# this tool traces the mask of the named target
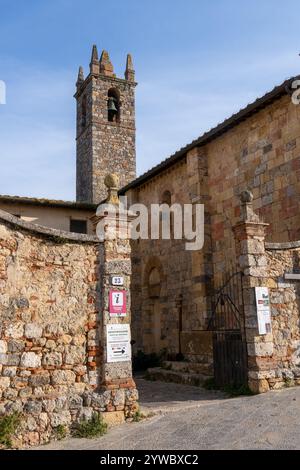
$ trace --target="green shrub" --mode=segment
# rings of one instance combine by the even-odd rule
[[[147,417],[139,410],[137,410],[133,416],[133,422],[139,422],[145,418]]]
[[[293,387],[295,384],[294,380],[290,378],[285,378],[284,381],[284,385],[286,388]]]
[[[107,433],[107,424],[103,420],[102,416],[97,413],[93,413],[91,420],[81,420],[80,422],[75,424],[72,433],[73,437],[84,438],[91,438],[98,437],[102,436]]]
[[[139,408],[134,414],[132,417],[132,421],[137,423],[145,419],[148,419],[156,415],[155,414],[154,412],[147,412],[147,414],[144,414]]]
[[[54,430],[55,437],[57,440],[61,440],[65,438],[67,435],[67,429],[66,427],[62,425],[58,425]]]
[[[7,448],[11,448],[12,444],[12,443],[11,439],[16,432],[21,422],[21,414],[17,412],[13,412],[12,414],[6,415],[0,417],[0,446],[3,446]]]

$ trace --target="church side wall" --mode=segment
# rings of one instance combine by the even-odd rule
[[[209,211],[211,215],[212,243],[214,267],[214,276],[217,284],[221,272],[225,272],[235,259],[235,248],[232,227],[237,223],[239,216],[239,194],[246,189],[251,190],[254,196],[254,209],[264,221],[270,224],[267,235],[267,241],[283,242],[290,240],[296,240],[300,238],[300,209],[299,205],[300,183],[300,107],[292,104],[290,96],[284,96],[212,142],[203,149],[207,157],[209,184]]]
[[[185,357],[193,361],[205,361],[210,367],[212,358],[210,350],[203,354],[202,348],[196,345],[203,340],[199,336],[206,328],[206,314],[207,314],[205,289],[207,272],[203,252],[195,251],[186,251],[185,246],[185,240],[141,240],[132,242],[132,267],[133,271],[132,284],[133,338],[136,342],[135,347],[135,353],[139,350],[149,353],[166,351],[169,356],[175,358],[180,349],[179,342],[179,332],[181,323],[182,332],[180,336],[181,344],[181,351]],[[152,203],[161,203],[163,194],[166,190],[171,193],[171,203],[189,204],[199,193],[198,158],[192,158],[175,166],[128,196],[130,204],[134,202],[144,203],[149,209]],[[151,271],[155,268],[159,274],[158,286],[151,286],[149,278]]]
[[[147,271],[151,265],[158,266],[162,273],[160,296],[162,315],[162,338],[170,338],[162,340],[161,346],[175,353],[178,348],[179,295],[182,295],[183,331],[200,331],[206,328],[211,309],[210,296],[211,288],[218,288],[226,278],[227,273],[238,270],[233,228],[240,218],[239,194],[247,188],[254,194],[253,208],[262,220],[269,224],[266,240],[280,242],[300,239],[299,195],[300,191],[300,107],[293,104],[290,97],[286,95],[203,147],[195,148],[189,152],[181,165],[176,164],[134,191],[134,200],[148,204],[159,201],[164,190],[171,190],[172,203],[199,202],[205,204],[205,244],[202,250],[194,252],[186,252],[182,242],[142,241],[133,243],[134,281],[134,321],[138,348],[144,347],[145,352],[153,351],[153,300],[149,299],[147,280]]]

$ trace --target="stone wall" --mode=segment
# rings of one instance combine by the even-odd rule
[[[266,243],[265,238],[268,227],[253,211],[251,192],[247,191],[242,194],[241,215],[241,220],[234,228],[236,242],[237,262],[243,276],[244,319],[248,358],[248,382],[252,391],[260,393],[294,384],[300,384],[300,337],[299,306],[299,287],[296,281],[286,280],[286,274],[299,272],[300,242],[276,243]],[[263,287],[269,289],[271,323],[270,328],[264,332],[259,327],[255,288]]]
[[[300,191],[300,160],[299,156],[300,144],[300,107],[292,104],[290,96],[286,95],[269,105],[202,148],[207,158],[209,181],[209,211],[211,215],[214,272],[215,280],[226,267],[231,259],[235,259],[235,245],[232,232],[232,228],[238,221],[240,213],[239,200],[239,194],[246,189],[250,190],[254,195],[253,205],[254,209],[264,222],[269,224],[266,237],[268,241],[282,242],[300,239],[300,216],[298,195]]]
[[[133,339],[136,340],[135,350],[141,349],[148,353],[155,352],[159,354],[165,347],[171,355],[178,353],[179,343],[178,307],[176,301],[182,292],[182,286],[185,282],[186,293],[190,290],[191,276],[191,254],[184,251],[184,243],[180,240],[140,240],[132,243],[133,259],[133,276],[132,281],[133,303]],[[185,174],[183,165],[173,169],[171,173],[142,189],[131,201],[142,203],[149,207],[151,203],[160,203],[164,192],[168,190],[172,196],[172,200],[188,202],[187,188],[184,181]],[[154,267],[158,272],[158,278],[157,283],[159,292],[149,292],[149,277]],[[190,328],[191,319],[184,315],[183,328]],[[186,304],[187,295],[183,300]]]
[[[35,226],[22,221],[0,210],[0,411],[1,415],[15,411],[22,412],[22,425],[14,442],[15,446],[34,445],[50,440],[59,424],[69,428],[73,422],[91,417],[93,411],[101,412],[107,421],[122,421],[135,410],[137,395],[131,373],[131,364],[125,363],[107,367],[105,323],[104,318],[107,314],[108,278],[114,271],[110,264],[118,254],[117,242],[114,247],[114,254],[109,256],[105,242],[100,244],[96,237],[69,233]],[[125,263],[129,256],[123,248],[122,256]]]
[[[210,357],[208,361],[211,366],[212,356],[210,349],[205,356],[199,352],[199,338],[204,336],[200,334],[207,326],[207,290],[211,274],[209,270],[208,260],[210,256],[210,244],[209,233],[206,233],[206,244],[204,249],[200,251],[186,251],[185,246],[185,240],[144,240],[132,241],[132,312],[133,316],[132,323],[133,338],[136,342],[134,351],[142,350],[148,354],[154,352],[158,354],[163,351],[167,352],[168,357],[175,359],[179,352],[187,359],[191,361],[204,361],[207,365],[207,354]],[[205,200],[199,195],[200,189],[199,176],[201,172],[205,174],[205,166],[201,158],[191,154],[187,161],[183,161],[142,186],[138,190],[127,193],[129,204],[137,203],[143,203],[150,209],[152,203],[163,203],[165,192],[169,192],[171,197],[170,203],[187,204],[191,202],[201,202]],[[151,278],[156,270],[156,280]],[[205,175],[201,181],[203,190]]]
[[[295,273],[299,272],[300,251],[300,242],[283,245],[284,244],[266,244],[266,255],[269,265],[267,284],[269,286],[272,318],[272,326],[274,342],[273,356],[276,363],[276,372],[274,380],[269,379],[270,385],[273,388],[281,387],[283,383],[288,384],[295,383],[300,385],[300,285],[298,280],[285,280],[285,273]]]

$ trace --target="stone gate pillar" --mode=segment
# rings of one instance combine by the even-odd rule
[[[238,264],[244,275],[243,280],[244,315],[245,325],[245,333],[247,345],[248,359],[248,383],[251,390],[256,393],[262,393],[269,390],[269,386],[268,379],[275,377],[273,354],[273,334],[259,335],[258,328],[258,321],[255,294],[255,287],[260,287],[267,286],[267,259],[265,255],[265,234],[268,224],[262,222],[254,212],[252,204],[253,196],[250,191],[243,191],[240,197],[241,201],[241,215],[240,222],[233,228],[236,242],[236,252]]]
[[[126,340],[127,331],[130,335],[131,313],[130,284],[131,278],[131,254],[129,224],[135,216],[120,205],[118,197],[118,178],[114,175],[108,175],[105,179],[105,184],[108,189],[108,197],[105,203],[100,205],[93,220],[96,232],[102,242],[102,251],[100,255],[100,290],[101,294],[100,303],[101,318],[100,323],[100,332],[102,355],[102,367],[100,381],[100,389],[110,391],[115,399],[113,401],[114,405],[109,407],[110,417],[114,411],[118,422],[122,419],[122,412],[126,419],[133,415],[137,410],[138,393],[132,375],[132,361],[130,356],[128,359],[128,352],[132,346],[124,343],[124,335]],[[112,291],[125,295],[126,309],[120,314],[111,314],[110,302]],[[122,277],[121,285],[113,285],[112,277]],[[118,340],[119,336],[120,342],[115,344],[113,351],[112,347],[112,339]],[[113,357],[115,349],[119,347],[119,356]]]

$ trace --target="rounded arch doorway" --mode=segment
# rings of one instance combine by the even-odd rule
[[[146,317],[148,317],[148,327],[146,330],[150,333],[143,339],[148,353],[153,353],[160,354],[165,347],[164,340],[162,333],[162,315],[161,292],[163,278],[163,274],[160,262],[152,259],[147,265],[144,278],[147,295],[147,307],[145,311]]]

